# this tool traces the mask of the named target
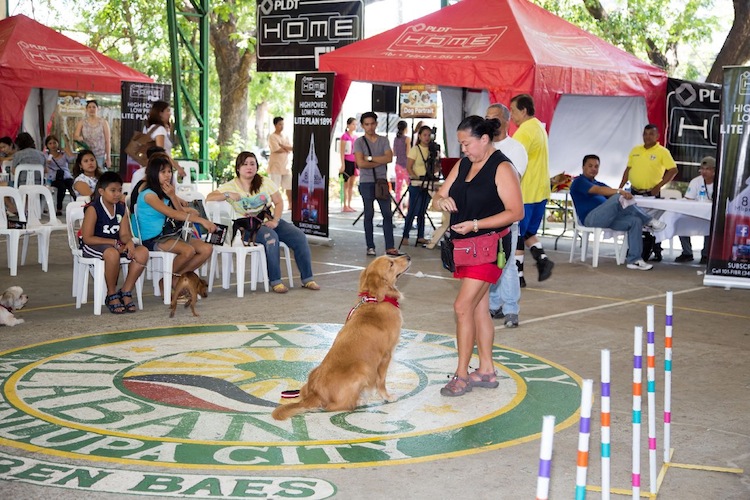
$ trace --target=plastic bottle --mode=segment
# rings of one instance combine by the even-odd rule
[[[699,201],[703,202],[707,200],[707,195],[705,185],[704,185],[699,188],[698,197],[698,201]]]

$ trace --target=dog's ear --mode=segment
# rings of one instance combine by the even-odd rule
[[[375,297],[378,301],[382,301],[385,297],[386,293],[390,288],[384,276],[385,269],[383,269],[383,260],[375,261],[363,271],[360,278],[360,292],[368,292],[371,296]]]

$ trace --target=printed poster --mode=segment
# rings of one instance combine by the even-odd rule
[[[402,84],[399,93],[400,112],[399,113],[401,118],[429,118],[433,119],[437,118],[437,109],[438,91],[436,85],[414,84]]]

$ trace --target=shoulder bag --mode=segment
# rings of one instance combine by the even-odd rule
[[[132,158],[142,166],[146,166],[148,162],[147,151],[152,147],[156,146],[156,142],[150,135],[158,125],[152,125],[145,134],[136,130],[125,149],[126,154]]]
[[[503,249],[499,248],[499,240],[511,232],[509,227],[500,232],[491,232],[478,236],[453,240],[453,258],[455,266],[472,266],[490,263],[499,263],[499,253],[503,251],[503,266],[505,259],[505,254]]]
[[[390,191],[387,179],[385,178],[377,178],[376,169],[373,169],[373,174],[375,177],[375,198],[379,200],[390,200]],[[367,148],[370,157],[373,157],[367,138],[363,136],[363,140]]]

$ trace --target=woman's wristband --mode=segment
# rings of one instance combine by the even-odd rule
[[[478,221],[477,219],[473,219],[473,232],[477,233],[479,229],[478,225]]]

